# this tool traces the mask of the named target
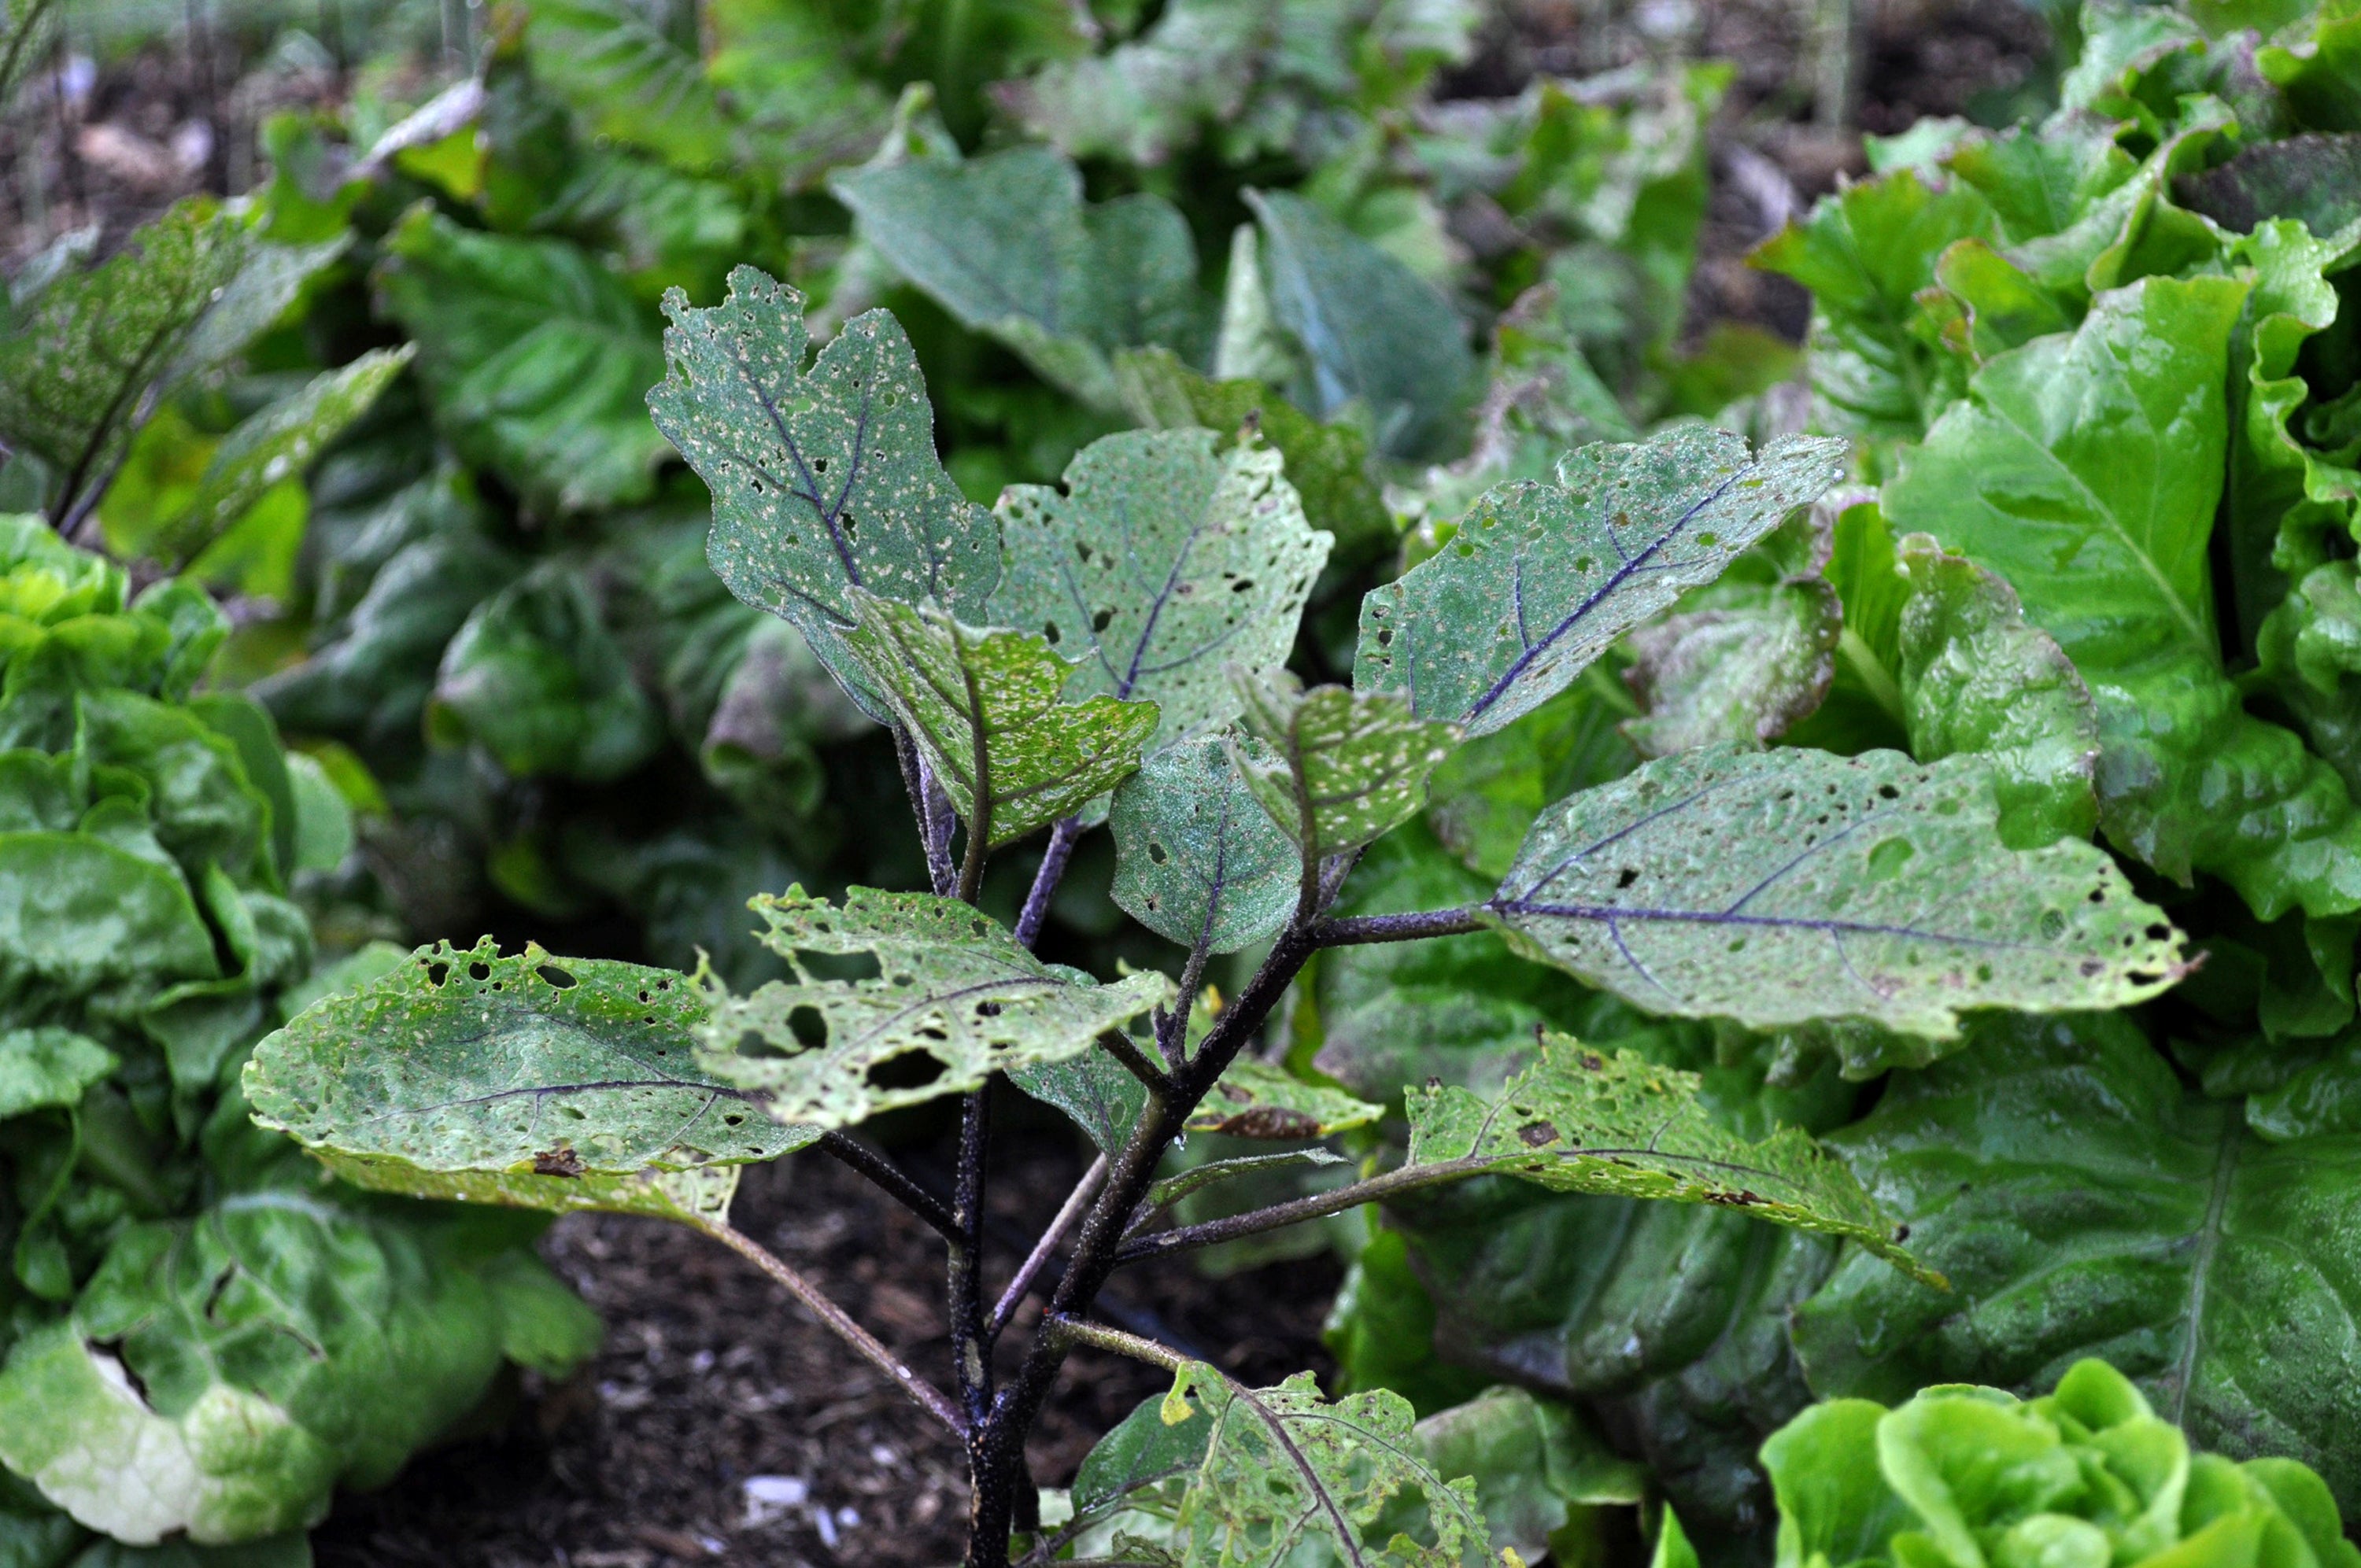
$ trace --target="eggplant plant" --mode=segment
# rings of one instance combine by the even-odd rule
[[[1976,1013],[2116,1009],[2158,994],[2186,970],[2181,935],[2081,838],[2007,831],[1988,757],[1706,747],[1670,754],[1543,808],[1490,893],[1443,906],[1346,916],[1334,908],[1364,852],[1420,812],[1438,765],[1565,691],[1617,640],[1763,543],[1840,477],[1842,441],[1788,435],[1762,445],[1698,424],[1566,453],[1552,479],[1498,484],[1433,535],[1433,552],[1364,600],[1351,685],[1305,685],[1286,667],[1304,604],[1332,547],[1255,428],[1131,431],[1085,447],[1059,488],[1011,486],[994,510],[966,500],[936,458],[928,390],[897,320],[873,310],[812,355],[798,292],[744,267],[718,308],[667,298],[666,378],[648,397],[658,427],[712,490],[711,565],[737,597],[793,624],[852,700],[894,733],[930,884],[826,899],[794,886],[751,905],[789,976],[741,993],[713,974],[445,944],[305,1013],[258,1047],[244,1081],[255,1115],[360,1187],[540,1210],[636,1212],[689,1225],[749,1257],[962,1442],[972,1475],[969,1563],[1277,1563],[1326,1549],[1346,1563],[1502,1562],[1474,1486],[1412,1442],[1411,1403],[1382,1387],[1327,1400],[1307,1373],[1259,1390],[1093,1315],[1100,1291],[1126,1266],[1479,1178],[1722,1208],[1850,1244],[1916,1293],[1946,1288],[1844,1164],[1793,1127],[1746,1137],[1710,1113],[1697,1075],[1555,1034],[1497,1089],[1431,1082],[1406,1092],[1407,1145],[1378,1147],[1352,1183],[1209,1222],[1165,1223],[1180,1191],[1268,1168],[1269,1156],[1171,1168],[1166,1157],[1192,1130],[1251,1129],[1308,1146],[1382,1109],[1289,1071],[1266,1047],[1269,1025],[1317,954],[1489,933],[1647,1014],[1947,1041]],[[912,1367],[728,1218],[741,1168],[800,1150],[827,1154],[867,1176],[941,1234],[951,1355],[944,1367]],[[1102,1154],[1022,1259],[994,1256],[983,1226],[996,1096],[1018,1091],[1067,1112]],[[1169,1368],[1173,1387],[1112,1431],[1085,1464],[1062,1518],[1043,1513],[1026,1444],[1071,1354],[1091,1346]],[[1104,824],[1115,842],[1115,902],[1186,954],[1176,968],[1104,978],[1041,960],[1032,950],[1077,840]],[[947,1096],[961,1104],[954,1190],[939,1199],[855,1135],[879,1113]],[[990,859],[1039,835],[1038,867],[1013,927],[976,905]],[[1210,959],[1258,953],[1229,998],[1204,988]]]

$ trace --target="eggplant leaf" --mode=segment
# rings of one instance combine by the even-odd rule
[[[1328,556],[1331,536],[1311,529],[1278,453],[1244,441],[1225,450],[1211,431],[1186,430],[1120,433],[1093,443],[1067,466],[1062,488],[1013,485],[996,507],[1004,539],[1004,573],[989,606],[994,621],[1041,633],[1060,654],[1083,665],[1069,684],[1071,693],[1155,701],[1162,712],[1156,746],[1221,726],[1238,713],[1242,699],[1224,667],[1234,663],[1257,674],[1286,662],[1305,602]]]
[[[2141,900],[2103,850],[2071,840],[2025,852],[2000,843],[1991,783],[1982,762],[1963,758],[1923,767],[1890,751],[1849,758],[1792,748],[1762,754],[1717,749],[1660,760],[1545,813],[1482,916],[1508,930],[1521,949],[1656,1013],[1731,1018],[1762,1029],[1845,1017],[1940,1039],[1956,1036],[1961,1010],[1997,1006],[2035,1012],[2127,1004],[2162,992],[2184,972],[2180,933]]]
[[[703,1067],[752,1094],[783,1123],[848,1126],[879,1112],[980,1087],[991,1074],[1080,1057],[1104,1031],[1117,1030],[1172,999],[1173,983],[1160,973],[1140,971],[1108,986],[1037,959],[990,917],[953,899],[853,888],[840,908],[796,889],[753,902],[769,927],[762,940],[788,962],[796,976],[737,997],[708,982],[711,1014],[697,1026]],[[873,978],[838,981],[807,965],[805,954],[865,957],[879,966]]]
[[[1271,934],[1292,914],[1300,890],[1299,856],[1239,773],[1226,740],[1215,737],[1183,741],[1152,754],[1115,792],[1109,819],[1118,861],[1110,897],[1142,924],[1173,941],[1216,954],[1235,951]]]
[[[1459,729],[1453,724],[1418,718],[1397,698],[1326,685],[1305,692],[1290,672],[1279,668],[1260,680],[1239,673],[1238,683],[1245,698],[1244,729],[1252,744],[1230,741],[1230,756],[1246,788],[1312,866],[1373,841],[1417,813],[1423,803],[1426,779],[1459,740]]]
[[[1562,459],[1556,485],[1522,482],[1498,487],[1480,499],[1443,550],[1364,599],[1355,671],[1356,689],[1401,696],[1419,717],[1463,725],[1471,737],[1499,729],[1560,692],[1627,630],[1670,605],[1683,590],[1711,580],[1795,510],[1816,499],[1839,475],[1843,444],[1821,438],[1784,437],[1751,456],[1741,437],[1684,425],[1642,444],[1587,446]]]

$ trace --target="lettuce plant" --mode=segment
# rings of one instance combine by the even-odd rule
[[[2013,847],[1986,759],[1706,748],[1548,804],[1493,885],[1425,907],[1348,915],[1338,905],[1357,864],[1419,812],[1439,766],[1559,700],[1619,636],[1750,551],[1839,476],[1841,443],[1792,436],[1762,446],[1699,426],[1567,455],[1554,477],[1485,492],[1440,551],[1364,600],[1353,684],[1307,686],[1285,666],[1306,598],[1332,545],[1256,433],[1173,429],[1107,436],[1078,455],[1061,490],[1015,487],[992,511],[964,499],[936,460],[926,383],[893,315],[860,316],[814,356],[796,291],[747,268],[716,308],[668,299],[667,374],[648,398],[657,424],[712,490],[711,562],[734,594],[795,625],[852,701],[891,728],[926,858],[924,891],[851,890],[838,903],[793,887],[753,904],[787,977],[742,992],[719,975],[443,944],[304,1014],[258,1049],[244,1081],[256,1114],[362,1187],[540,1210],[600,1209],[673,1219],[746,1254],[963,1441],[973,1479],[970,1562],[1097,1560],[1275,1563],[1315,1539],[1362,1562],[1460,1563],[1492,1552],[1479,1487],[1411,1442],[1410,1403],[1384,1389],[1329,1401],[1303,1377],[1259,1390],[1093,1319],[1096,1295],[1124,1265],[1478,1179],[1714,1209],[1852,1245],[1916,1291],[1943,1288],[1846,1167],[1794,1127],[1732,1128],[1697,1074],[1546,1030],[1522,1069],[1486,1086],[1435,1082],[1407,1095],[1408,1143],[1339,1189],[1171,1229],[1151,1223],[1183,1193],[1268,1166],[1268,1156],[1166,1174],[1164,1157],[1192,1127],[1307,1140],[1379,1113],[1266,1058],[1265,1029],[1315,958],[1489,933],[1645,1013],[1734,1018],[1755,1029],[1850,1028],[1942,1047],[1973,1014],[2123,1007],[2158,994],[2185,972],[2181,937],[2097,848],[2071,839]],[[798,1149],[827,1153],[870,1176],[942,1234],[952,1354],[947,1368],[911,1368],[727,1219],[740,1168]],[[1019,1091],[1066,1111],[1104,1154],[1025,1260],[1005,1273],[981,1229],[995,1096]],[[1173,1389],[1108,1435],[1059,1521],[1039,1510],[1026,1440],[1070,1354],[1090,1345],[1170,1367]],[[1181,953],[1176,968],[1105,978],[1040,960],[1031,950],[1076,843],[1103,821],[1115,839],[1115,899]],[[949,1096],[961,1104],[957,1183],[944,1201],[852,1135],[881,1112]],[[1034,834],[1046,840],[1013,928],[976,906],[992,858]],[[1233,996],[1199,998],[1209,959],[1258,952]]]

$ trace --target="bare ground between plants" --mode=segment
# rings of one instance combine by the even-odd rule
[[[423,1453],[385,1491],[345,1497],[313,1542],[321,1568],[653,1568],[686,1563],[937,1568],[958,1562],[968,1497],[960,1445],[752,1267],[712,1242],[662,1222],[577,1215],[553,1227],[543,1251],[607,1321],[605,1347],[576,1377],[553,1387],[528,1383],[481,1424],[493,1429]],[[831,1159],[812,1154],[748,1172],[734,1220],[863,1321],[923,1375],[948,1377],[939,1241],[921,1223]],[[1339,1271],[1324,1258],[1208,1280],[1180,1259],[1126,1271],[1106,1296],[1119,1320],[1261,1384],[1309,1366],[1330,1377],[1318,1331]],[[1032,1445],[1038,1480],[1063,1484],[1098,1436],[1170,1379],[1139,1364],[1083,1354],[1074,1359]],[[996,1288],[1080,1174],[1082,1165],[1062,1133],[1016,1133],[1003,1142],[990,1279]],[[1038,1297],[1004,1342],[1013,1349],[1038,1318]],[[922,1157],[907,1163],[922,1181],[936,1174]]]

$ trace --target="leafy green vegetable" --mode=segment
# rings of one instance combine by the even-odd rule
[[[1157,747],[1221,726],[1237,715],[1243,699],[1224,669],[1234,664],[1257,675],[1285,663],[1305,601],[1327,557],[1331,538],[1307,527],[1301,501],[1282,475],[1281,454],[1245,441],[1224,451],[1212,432],[1137,432],[1104,438],[1081,453],[1066,470],[1063,493],[1045,487],[1012,486],[1000,499],[1005,569],[989,608],[994,620],[1041,634],[1059,653],[1082,664],[1068,686],[1078,696],[1103,692],[1120,699],[1154,701],[1161,710]]]
[[[1557,484],[1516,483],[1488,492],[1442,551],[1364,599],[1354,680],[1360,690],[1401,696],[1419,716],[1459,724],[1477,737],[1502,728],[1563,689],[1617,638],[1673,601],[1683,588],[1708,580],[1796,508],[1815,499],[1837,477],[1840,443],[1786,437],[1751,457],[1742,440],[1727,433],[1682,426],[1642,445],[1588,445],[1563,460]]]
[[[1819,707],[1834,676],[1843,617],[1838,593],[1822,578],[1806,577],[1771,587],[1759,605],[1703,609],[1676,615],[1635,630],[1627,641],[1634,660],[1626,675],[1645,712],[1627,723],[1623,731],[1643,756],[1660,756],[1720,741],[1759,745],[1776,739]]]
[[[883,712],[841,638],[861,617],[851,596],[856,587],[910,604],[931,598],[954,616],[980,616],[1001,571],[990,514],[964,499],[935,457],[931,407],[909,343],[891,316],[873,312],[851,322],[807,371],[803,296],[749,267],[734,270],[724,304],[697,311],[678,293],[666,296],[665,378],[646,396],[657,426],[713,490],[715,526],[708,552],[716,573],[742,601],[789,620],[866,709]]]
[[[1118,860],[1110,895],[1133,918],[1171,940],[1215,953],[1235,951],[1269,935],[1293,912],[1301,883],[1299,856],[1240,773],[1225,741],[1219,737],[1180,742],[1152,754],[1115,792],[1109,820]]]
[[[666,448],[642,414],[642,396],[664,369],[641,306],[615,278],[569,245],[472,232],[422,205],[394,229],[376,280],[382,305],[412,336],[439,426],[460,454],[498,472],[544,510],[569,512],[646,499],[653,493],[653,472]]]
[[[598,782],[620,777],[648,759],[661,740],[660,720],[653,703],[637,682],[624,651],[607,631],[589,587],[578,573],[552,565],[527,575],[478,605],[444,650],[432,699],[429,724],[481,743],[504,770],[518,777],[557,775]]]
[[[1021,146],[967,161],[921,158],[864,168],[833,177],[829,189],[855,214],[861,236],[965,324],[1005,342],[1052,383],[1092,406],[1114,412],[1123,402],[1109,355],[1126,345],[1161,344],[1191,361],[1201,356],[1206,334],[1206,302],[1198,286],[1195,247],[1183,215],[1159,196],[1138,194],[1085,206],[1080,173],[1071,162],[1044,148]]]
[[[992,1072],[1071,1058],[1090,1050],[1099,1034],[1118,1029],[1171,999],[1172,983],[1159,973],[1138,973],[1108,986],[1038,961],[986,916],[953,899],[854,889],[840,909],[796,888],[753,903],[768,926],[763,941],[793,967],[796,977],[738,997],[708,983],[709,1015],[696,1025],[703,1068],[754,1094],[770,1115],[788,1124],[846,1126],[883,1110],[977,1088]],[[864,955],[880,966],[873,979],[832,980],[807,966],[803,954]],[[877,1070],[905,1058],[904,1080]]]
[[[1733,1017],[1759,1028],[1848,1016],[1941,1039],[1956,1036],[1962,1008],[2004,1006],[2034,1012],[2125,1003],[2160,992],[2183,971],[2180,934],[2137,897],[2105,854],[2070,840],[2027,852],[2002,846],[1990,778],[1979,762],[1959,759],[1921,768],[1890,752],[1849,759],[1794,749],[1758,755],[1719,748],[1662,760],[1544,814],[1482,916],[1505,927],[1522,949],[1651,1009],[1681,1015]]]
[[[1041,636],[969,627],[941,612],[884,599],[858,587],[850,590],[862,624],[844,637],[871,689],[918,746],[974,835],[990,849],[1071,814],[1133,772],[1160,723],[1158,705],[1100,694],[1078,702],[1062,702],[1060,695],[1081,661],[1065,658]]]

